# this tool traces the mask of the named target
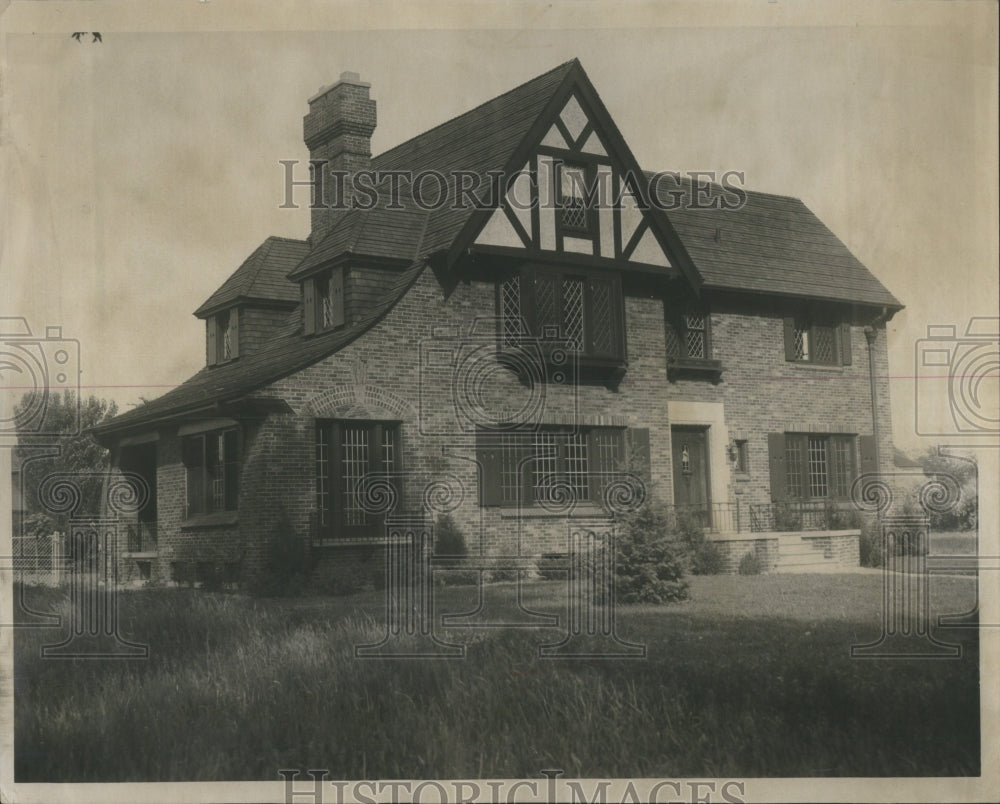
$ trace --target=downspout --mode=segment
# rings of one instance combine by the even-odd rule
[[[881,313],[866,325],[864,329],[867,345],[873,431],[874,447],[874,457],[877,471],[881,471],[880,438],[880,432],[877,409],[877,391],[874,366],[874,346],[877,335],[877,326],[889,317],[888,309],[883,307]]]

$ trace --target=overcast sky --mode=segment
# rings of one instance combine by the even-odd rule
[[[282,159],[307,159],[301,128],[308,97],[349,69],[371,83],[379,118],[371,146],[376,154],[573,57],[578,57],[641,165],[648,169],[743,171],[749,188],[800,197],[906,306],[889,330],[896,442],[913,449],[914,347],[928,324],[965,324],[970,315],[997,316],[996,4],[697,4],[623,4],[601,19],[602,5],[478,4],[472,14],[386,6],[315,7],[302,3],[278,20],[220,1],[201,4],[151,4],[140,18],[132,4],[79,3],[56,14],[48,2],[4,11],[2,126],[4,205],[0,315],[26,316],[36,332],[51,324],[80,341],[86,389],[127,406],[182,382],[204,363],[204,326],[190,314],[267,235],[307,236],[309,211],[283,209]],[[100,27],[102,42],[69,37],[75,29]],[[306,30],[267,30],[273,24]]]

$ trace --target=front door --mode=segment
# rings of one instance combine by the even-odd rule
[[[702,527],[711,528],[711,509],[707,439],[707,428],[675,426],[671,428],[674,487],[674,502],[678,513],[690,513]]]

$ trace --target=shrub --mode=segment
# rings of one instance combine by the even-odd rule
[[[283,509],[279,509],[271,529],[272,533],[267,546],[267,571],[253,583],[253,591],[257,594],[265,596],[290,596],[300,594],[306,584],[313,563],[308,539],[297,533],[288,515]]]
[[[740,560],[737,572],[741,575],[759,575],[762,571],[761,563],[755,551],[749,551]]]
[[[831,501],[827,501],[825,509],[826,528],[830,530],[846,530],[858,527],[858,517],[856,509],[848,507],[841,506]]]
[[[878,568],[884,566],[884,558],[881,537],[881,530],[878,518],[873,516],[867,516],[862,519],[859,543],[860,566]]]
[[[784,532],[788,532],[801,529],[802,525],[802,512],[786,503],[778,503],[773,506],[774,527],[775,531]]]
[[[633,514],[623,519],[617,545],[616,578],[616,597],[619,602],[660,604],[684,600],[689,596],[687,583],[683,578],[685,567],[686,549],[683,543],[669,536],[669,519],[661,508],[648,503]]]
[[[437,518],[434,528],[434,556],[452,559],[446,566],[460,568],[468,554],[468,551],[464,535],[450,514],[442,514]],[[434,574],[438,583],[449,585],[467,585],[477,583],[479,578],[479,573],[475,570],[463,570],[451,569]]]
[[[545,553],[537,563],[537,574],[544,580],[565,580],[567,575],[566,567],[567,555],[564,553]]]
[[[701,519],[695,513],[682,509],[674,515],[671,531],[686,549],[686,559],[689,571],[696,575],[709,575],[722,573],[724,565],[724,557],[718,546],[706,539]]]

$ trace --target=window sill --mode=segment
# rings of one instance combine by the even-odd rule
[[[801,361],[786,361],[787,365],[799,369],[807,371],[814,371],[844,373],[845,366],[838,364],[824,364]]]
[[[197,514],[191,516],[181,522],[181,531],[224,526],[232,526],[238,524],[238,511],[221,511],[208,514]]]
[[[686,376],[707,378],[716,383],[721,377],[723,368],[722,361],[717,359],[697,358],[669,358],[667,364],[668,376]]]
[[[499,507],[501,519],[563,519],[567,518],[608,517],[608,513],[601,507],[592,503],[584,503],[575,507],[569,512],[550,511],[541,506],[527,506],[520,509],[512,507]]]
[[[738,482],[749,482],[751,478],[749,472],[734,471],[734,479]]]

